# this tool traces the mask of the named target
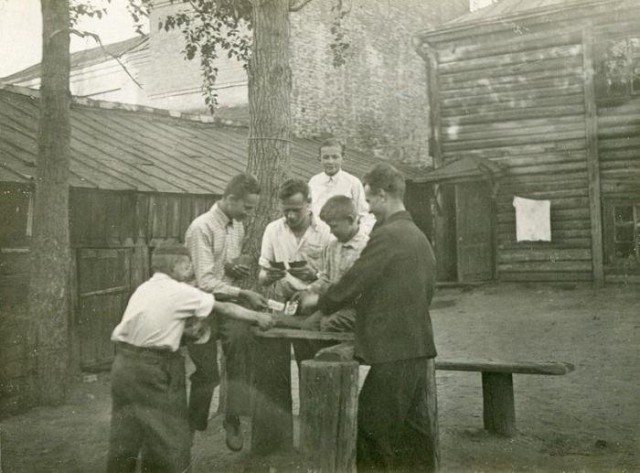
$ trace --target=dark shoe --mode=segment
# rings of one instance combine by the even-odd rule
[[[229,449],[236,452],[242,450],[244,442],[243,434],[239,420],[235,422],[231,422],[226,420],[222,422],[226,432],[226,444]]]

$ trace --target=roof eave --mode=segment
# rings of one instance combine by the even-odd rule
[[[610,4],[620,3],[620,0],[590,0],[588,1],[576,1],[558,6],[548,7],[525,11],[521,13],[505,16],[459,24],[455,24],[434,30],[430,29],[418,34],[414,36],[414,47],[420,55],[424,55],[421,50],[423,44],[431,47],[434,43],[435,44],[449,40],[470,30],[476,30],[479,28],[488,28],[493,27],[497,30],[500,30],[512,28],[515,21],[519,21],[530,20],[579,8],[582,9],[586,8],[599,7]]]

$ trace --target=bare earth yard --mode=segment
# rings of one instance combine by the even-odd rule
[[[440,289],[434,301],[432,314],[439,353],[443,359],[482,359],[536,361],[566,361],[575,364],[576,370],[565,377],[514,375],[518,434],[510,439],[491,436],[482,431],[482,403],[480,374],[438,371],[438,395],[441,438],[442,472],[540,471],[545,472],[640,472],[640,286],[612,286],[596,291],[587,285],[491,284],[469,290]],[[106,372],[93,382],[78,382],[73,385],[69,403],[59,408],[39,408],[0,422],[2,473],[61,472],[96,472],[104,470],[110,412],[109,381]],[[241,454],[226,450],[220,416],[214,416],[206,433],[196,437],[193,453],[194,472],[309,471],[294,453],[260,459],[250,458],[247,447]],[[244,423],[247,437],[250,431],[248,421]]]

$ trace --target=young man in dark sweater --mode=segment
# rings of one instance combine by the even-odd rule
[[[363,178],[366,198],[377,222],[370,235],[369,242],[351,268],[319,298],[306,294],[300,303],[307,311],[316,307],[326,315],[353,304],[356,310],[355,337],[355,357],[371,367],[359,396],[357,454],[358,471],[419,472],[436,470],[437,452],[430,451],[429,446],[436,445],[434,427],[436,420],[430,418],[428,404],[436,401],[428,398],[428,384],[435,383],[432,359],[436,354],[429,308],[435,285],[435,258],[429,241],[413,222],[403,203],[405,184],[402,174],[389,164],[379,164]]]

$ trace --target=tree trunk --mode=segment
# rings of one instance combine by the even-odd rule
[[[290,109],[291,71],[289,65],[289,0],[252,0],[253,10],[253,48],[248,69],[248,86],[250,117],[249,140],[248,171],[258,178],[262,191],[255,218],[251,221],[248,229],[247,252],[256,257],[260,251],[262,235],[267,224],[278,216],[278,190],[282,182],[288,177],[290,164],[290,146],[291,134]]]
[[[70,250],[68,205],[69,195],[70,132],[69,57],[69,0],[41,0],[43,20],[43,48],[41,94],[41,107],[38,142],[38,155],[36,169],[33,238],[31,247],[29,333],[30,348],[32,400],[39,404],[55,405],[64,402],[68,377],[69,344],[68,327]]]

